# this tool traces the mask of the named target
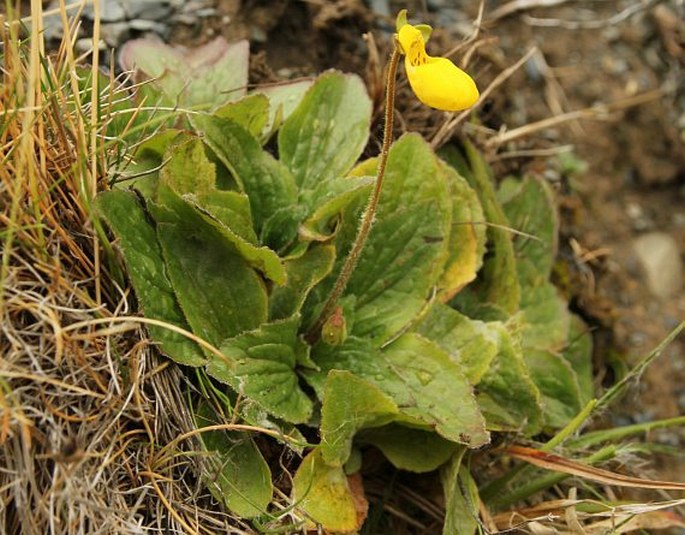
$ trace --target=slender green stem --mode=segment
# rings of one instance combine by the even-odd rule
[[[321,333],[321,328],[335,309],[338,300],[344,291],[349,280],[358,262],[359,258],[367,239],[374,220],[382,189],[393,132],[395,89],[395,82],[397,69],[401,53],[395,43],[388,68],[386,85],[385,106],[385,119],[383,141],[378,165],[376,181],[365,210],[354,242],[347,256],[333,288],[327,299],[317,320],[306,336],[307,340],[311,343],[318,341]]]
[[[598,401],[593,399],[561,430],[547,442],[538,448],[540,451],[549,452],[561,444],[581,427],[591,415]],[[480,495],[485,502],[505,492],[511,482],[532,470],[531,465],[519,464],[499,478],[489,482],[480,489]]]

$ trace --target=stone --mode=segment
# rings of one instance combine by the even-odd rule
[[[663,232],[651,232],[638,237],[632,245],[644,271],[647,284],[652,294],[663,299],[676,295],[681,289],[683,285],[683,266],[678,243],[672,236]]]
[[[116,47],[128,39],[130,35],[130,24],[125,21],[123,22],[115,22],[101,25],[101,38],[111,47]]]

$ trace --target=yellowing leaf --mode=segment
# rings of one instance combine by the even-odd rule
[[[326,462],[335,466],[342,466],[347,460],[350,454],[354,434],[360,429],[380,426],[394,419],[399,413],[399,409],[392,399],[375,385],[346,371],[332,370],[328,375],[324,390],[321,420],[321,453]]]
[[[354,533],[360,529],[365,515],[359,514],[357,501],[361,497],[353,493],[346,475],[341,467],[333,467],[323,462],[320,449],[315,449],[304,458],[293,479],[293,497],[297,508],[302,509],[313,522],[320,525],[327,531],[337,533]],[[311,521],[307,524],[314,529]]]
[[[482,265],[485,251],[486,233],[485,217],[476,193],[458,173],[455,169],[441,162],[440,169],[445,174],[450,190],[450,195],[452,202],[452,218],[449,245],[449,255],[442,275],[438,283],[438,297],[440,301],[447,302],[466,285],[475,279],[478,271]]]

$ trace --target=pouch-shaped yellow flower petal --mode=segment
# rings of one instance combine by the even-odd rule
[[[410,24],[405,24],[399,29],[398,40],[405,55],[405,67],[410,84],[418,99],[423,103],[431,107],[446,111],[456,111],[468,108],[478,100],[479,93],[475,83],[471,77],[448,59],[440,57],[430,57],[425,50],[425,42],[421,31]]]

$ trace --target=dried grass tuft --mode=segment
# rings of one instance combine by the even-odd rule
[[[194,428],[184,395],[185,379],[181,370],[158,357],[139,324],[116,322],[103,326],[101,321],[129,315],[130,289],[115,284],[116,276],[101,263],[97,224],[92,217],[91,202],[104,182],[105,172],[112,157],[105,148],[106,102],[98,93],[108,88],[79,89],[79,65],[70,44],[74,26],[71,22],[58,55],[45,56],[40,24],[40,1],[32,4],[33,19],[24,21],[0,16],[3,62],[0,92],[0,236],[2,250],[0,312],[0,533],[20,534],[169,533],[246,533],[249,528],[227,514],[210,496],[197,478],[199,458],[186,452],[199,449],[193,438],[178,444],[178,450],[159,458],[159,448]]]

